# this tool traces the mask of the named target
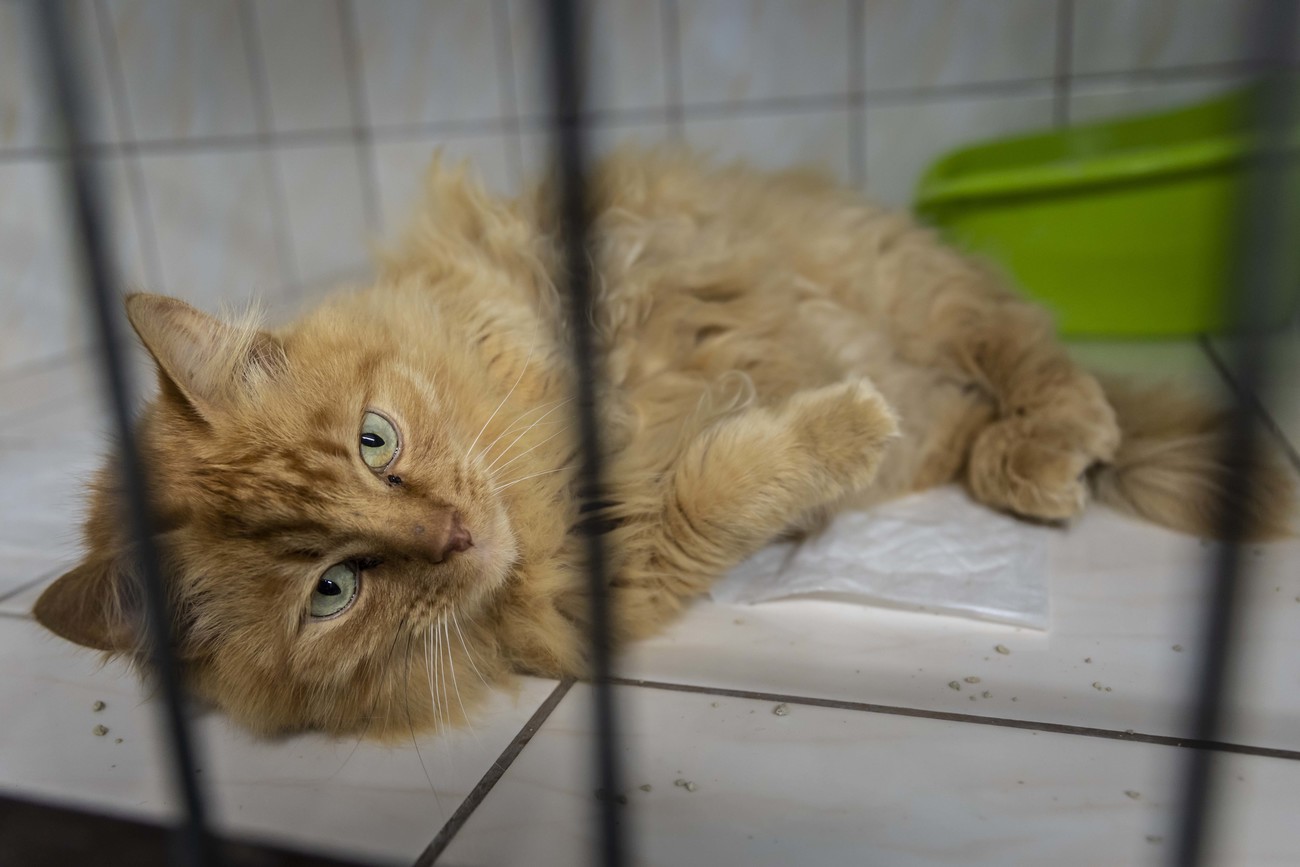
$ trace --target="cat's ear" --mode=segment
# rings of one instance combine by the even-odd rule
[[[282,343],[272,335],[259,329],[252,320],[241,324],[227,323],[174,298],[149,294],[131,294],[126,299],[127,317],[156,363],[165,385],[173,386],[200,416],[208,418],[282,372],[286,364]]]
[[[121,562],[115,558],[92,556],[48,586],[35,603],[33,614],[41,625],[63,638],[86,647],[111,652],[127,651],[136,648],[139,624],[139,606],[130,601],[136,596],[130,590],[133,579],[123,571]]]

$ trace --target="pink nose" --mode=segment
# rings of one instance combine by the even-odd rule
[[[448,511],[434,520],[429,525],[417,524],[412,529],[415,545],[426,556],[437,562],[441,562],[451,553],[464,551],[473,546],[473,539],[460,514],[454,511]]]
[[[464,524],[459,512],[453,512],[450,519],[446,546],[447,552],[462,552],[473,546],[473,541],[470,531]]]

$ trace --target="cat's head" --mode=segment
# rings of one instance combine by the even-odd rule
[[[365,303],[328,307],[277,333],[214,318],[172,298],[139,294],[128,299],[128,318],[156,363],[161,389],[138,423],[138,446],[149,475],[168,588],[176,617],[177,649],[193,689],[246,725],[266,733],[309,729],[391,736],[434,723],[431,712],[459,716],[460,708],[430,707],[428,659],[435,646],[458,661],[466,690],[468,654],[483,630],[478,617],[509,578],[518,550],[509,504],[479,448],[501,428],[484,424],[500,392],[499,384],[457,347],[453,327],[441,335],[401,333],[403,316],[371,315]],[[88,647],[140,657],[141,620],[124,496],[112,462],[93,484],[85,560],[45,590],[34,610],[39,621],[57,634]]]

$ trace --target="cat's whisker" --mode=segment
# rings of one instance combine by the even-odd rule
[[[390,715],[386,714],[373,714],[365,716],[365,725],[342,764],[327,778],[326,782],[330,782],[337,777],[346,766],[356,752],[374,720]],[[394,633],[394,637],[384,663],[383,670],[388,670],[393,658],[401,633],[405,628],[408,621],[404,619]],[[386,708],[391,708],[391,692],[385,696]]]
[[[524,365],[514,383],[490,416],[484,423],[466,453],[466,457],[473,454],[475,446],[483,433],[496,415],[509,399],[527,371],[536,347],[536,332],[540,324],[540,320],[534,325],[534,333],[529,352]]]
[[[431,628],[433,639],[433,658],[436,675],[435,680],[439,687],[438,709],[444,732],[449,732],[452,727],[451,711],[449,703],[450,699],[450,691],[447,680],[447,674],[443,660],[443,646],[440,628],[441,620],[441,615]]]
[[[484,686],[489,686],[488,682],[477,667],[475,660],[474,655],[470,649],[461,629],[455,609],[451,609],[452,620],[467,658],[476,674],[480,679]]]
[[[497,472],[499,473],[511,464],[560,435],[566,432],[572,425],[567,423],[565,427],[521,453],[512,458],[508,461],[497,468]]]
[[[433,680],[435,687],[434,709],[443,735],[444,745],[446,733],[450,727],[450,722],[445,711],[446,697],[446,691],[441,662],[441,637],[435,622],[429,629],[430,664],[433,672]]]
[[[511,422],[504,431],[481,449],[474,459],[477,463],[481,463],[494,446],[504,437],[520,429],[517,425],[524,417],[536,412],[548,409],[559,403],[559,399],[536,406],[532,406],[520,412]]]
[[[436,719],[438,715],[438,698],[437,679],[433,667],[433,633],[425,629],[424,638],[424,655],[425,671],[429,677],[429,710],[433,711]]]
[[[416,633],[412,630],[408,635],[406,659],[406,675],[404,679],[404,684],[406,692],[404,704],[408,723],[408,728],[417,757],[435,800],[435,804],[440,816],[445,817],[437,792],[422,756],[416,736],[410,713],[410,683],[411,641]]]
[[[451,677],[451,681],[465,724],[480,747],[484,746],[473,725],[470,717],[464,706],[459,689],[454,666],[454,653],[451,644],[449,628],[445,612],[440,622],[447,652],[448,665]]]
[[[566,466],[531,474],[511,481],[493,488],[493,493],[496,493],[521,482],[534,478],[567,470],[572,469],[574,465],[568,465]]]
[[[565,405],[573,400],[572,396],[550,410],[518,435],[501,453],[492,463],[487,466],[486,471],[490,472],[497,461],[504,457],[517,442],[534,428],[544,419],[552,413],[560,409]]]

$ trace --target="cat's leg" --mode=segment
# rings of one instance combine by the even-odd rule
[[[713,579],[820,508],[870,483],[897,427],[895,416],[879,393],[868,382],[857,380],[800,392],[778,408],[752,407],[727,417],[701,432],[688,444],[666,482],[658,514],[651,516],[612,587],[621,634],[630,638],[651,632],[688,599],[705,590]]]
[[[986,504],[1037,519],[1064,520],[1082,510],[1088,498],[1087,469],[1112,460],[1121,439],[1115,415],[1096,379],[1075,365],[1057,339],[1047,313],[1009,291],[995,274],[924,237],[901,251],[894,319],[900,352],[952,371],[983,391],[994,403],[994,419],[975,433],[965,465],[964,480],[973,496]]]

